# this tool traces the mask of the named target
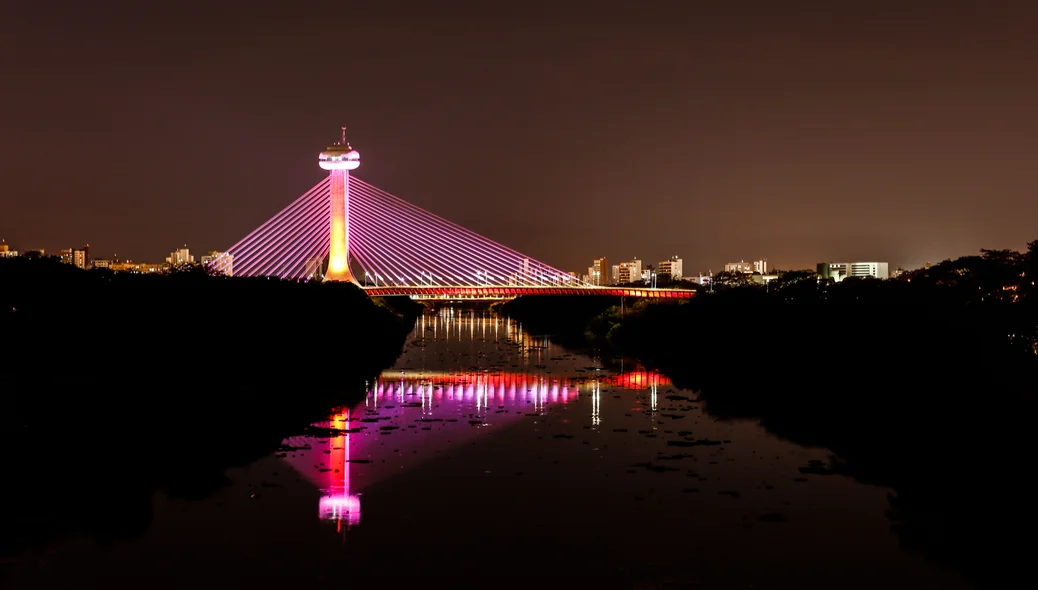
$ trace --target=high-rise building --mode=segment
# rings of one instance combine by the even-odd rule
[[[669,259],[664,261],[660,261],[657,265],[657,275],[669,275],[672,280],[680,280],[682,277],[682,259],[675,255]]]
[[[62,263],[76,266],[77,268],[86,269],[90,267],[91,260],[90,257],[90,245],[85,245],[80,248],[71,248],[60,250],[57,254]]]
[[[763,275],[767,275],[768,264],[767,260],[768,259],[764,258],[753,262],[753,272]]]
[[[0,241],[0,258],[9,258],[16,257],[19,255],[18,251],[11,249],[9,245],[5,241]]]
[[[745,261],[729,263],[725,264],[725,272],[732,273],[741,273],[750,274],[754,272],[753,264]]]
[[[87,269],[91,267],[92,261],[90,257],[90,247],[88,243],[80,248],[72,249],[72,264],[78,268],[83,269]]]
[[[610,275],[610,284],[617,284],[619,281],[619,273],[620,265],[616,264],[611,266]]]
[[[854,277],[869,277],[883,279],[889,278],[889,266],[887,262],[856,262],[850,263],[849,276]]]
[[[173,267],[179,266],[185,264],[193,264],[195,260],[193,255],[191,255],[186,245],[184,247],[173,251],[165,259],[166,264]]]
[[[851,263],[841,262],[829,262],[817,264],[817,272],[820,279],[830,279],[835,282],[839,282],[845,278],[850,277],[857,277],[864,278],[869,277],[883,279],[889,278],[889,265],[885,262],[855,262]]]
[[[589,269],[589,283],[596,285],[606,285],[610,284],[610,266],[606,257],[602,257],[594,260],[592,265]]]
[[[346,139],[346,128],[342,127],[341,141],[330,146],[319,154],[319,167],[329,172],[331,208],[329,259],[327,271],[324,276],[323,281],[334,281],[357,282],[349,267],[348,201],[349,197],[349,172],[359,167],[360,160],[358,151],[354,150]]]
[[[630,261],[621,263],[619,266],[617,283],[624,284],[635,282],[642,280],[642,261],[635,257]]]

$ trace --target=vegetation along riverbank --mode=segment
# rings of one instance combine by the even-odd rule
[[[1038,363],[1038,241],[1025,252],[991,251],[944,262],[888,280],[846,279],[836,284],[818,281],[811,272],[789,272],[764,288],[729,279],[686,303],[642,302],[600,310],[591,306],[557,318],[569,340],[582,331],[585,345],[599,349],[605,357],[624,354],[665,372],[677,385],[696,390],[709,413],[722,419],[757,419],[772,433],[804,445],[827,447],[834,452],[832,464],[816,469],[816,474],[841,474],[892,488],[889,516],[902,544],[968,573],[984,585],[997,586],[1023,569],[1035,544],[1028,533],[1038,522],[1030,473],[1036,446],[1034,437]],[[502,312],[530,323],[556,302],[532,299],[502,306]]]
[[[143,532],[151,519],[151,498],[157,489],[176,497],[201,497],[222,486],[225,468],[242,464],[276,451],[284,437],[325,416],[332,406],[363,400],[365,384],[394,362],[420,308],[407,299],[389,304],[372,300],[354,286],[212,276],[201,266],[182,267],[162,275],[135,275],[98,270],[84,271],[50,258],[24,258],[0,259],[0,330],[6,347],[0,365],[0,436],[7,453],[0,519],[4,524],[0,553],[13,553],[58,535],[79,530],[105,539]]]

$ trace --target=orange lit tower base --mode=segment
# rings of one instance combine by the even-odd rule
[[[324,281],[339,281],[357,283],[349,268],[349,241],[348,222],[349,172],[359,167],[360,160],[358,152],[352,148],[345,138],[345,127],[342,127],[342,141],[326,148],[319,156],[319,167],[329,171],[331,207],[330,242],[328,268],[324,276]]]

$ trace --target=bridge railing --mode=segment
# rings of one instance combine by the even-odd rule
[[[370,286],[362,288],[371,296],[405,296],[431,298],[449,298],[453,297],[480,298],[509,298],[527,295],[607,296],[660,299],[691,299],[696,292],[689,290],[615,287],[433,287],[411,286]]]

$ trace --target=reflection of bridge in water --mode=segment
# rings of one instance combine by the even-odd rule
[[[361,511],[361,490],[383,479],[428,459],[431,450],[443,445],[448,448],[468,442],[494,428],[500,428],[516,422],[526,415],[544,413],[550,405],[576,403],[584,398],[589,401],[588,416],[592,427],[600,426],[599,407],[602,388],[650,391],[651,409],[655,412],[658,386],[671,384],[666,377],[652,371],[632,371],[615,375],[599,373],[590,376],[564,377],[545,373],[492,371],[450,372],[410,371],[387,371],[370,387],[364,403],[352,409],[340,408],[326,421],[315,423],[315,427],[331,429],[323,436],[299,436],[284,440],[285,460],[320,489],[319,514],[321,519],[334,521],[340,531],[359,523]],[[385,460],[395,460],[391,466]]]
[[[373,296],[405,296],[423,299],[501,299],[528,295],[611,296],[681,300],[693,298],[694,291],[679,289],[660,289],[630,285],[617,287],[597,286],[496,242],[367,183],[352,175],[360,166],[360,153],[347,141],[343,127],[341,138],[318,155],[319,167],[330,175],[232,246],[210,266],[215,270],[228,275],[274,277],[281,279],[353,282]]]
[[[596,371],[592,376],[576,377],[557,377],[543,373],[517,373],[501,371],[469,372],[404,371],[385,371],[369,394],[369,398],[395,394],[400,395],[453,395],[457,394],[475,398],[484,397],[488,401],[514,402],[517,398],[521,401],[550,397],[552,403],[559,401],[566,402],[578,387],[594,384],[625,389],[639,389],[671,385],[669,378],[654,371],[640,370],[613,375]]]

